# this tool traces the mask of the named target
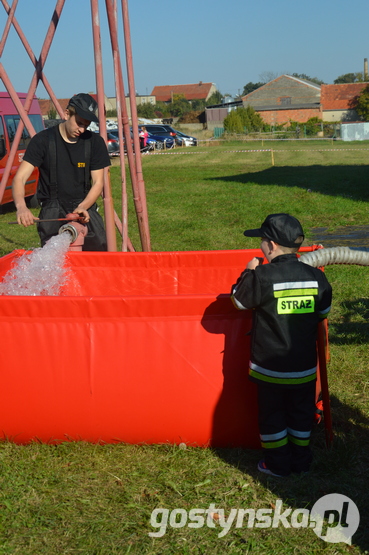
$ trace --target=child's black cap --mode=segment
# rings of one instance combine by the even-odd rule
[[[250,237],[262,237],[273,241],[279,245],[292,248],[300,246],[304,239],[304,235],[302,227],[299,221],[294,217],[288,214],[282,213],[272,214],[267,217],[259,229],[246,230],[243,235]]]

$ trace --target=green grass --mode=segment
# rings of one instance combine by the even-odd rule
[[[260,220],[265,214],[281,211],[290,211],[303,221],[309,239],[312,227],[328,227],[332,229],[338,226],[358,223],[369,224],[367,174],[366,160],[369,146],[365,143],[354,144],[357,151],[347,150],[347,143],[334,143],[334,153],[330,142],[297,142],[268,143],[268,148],[273,147],[275,167],[271,165],[271,153],[267,151],[261,152],[241,152],[247,150],[264,148],[260,143],[229,143],[219,146],[183,150],[143,157],[143,168],[146,187],[152,245],[153,250],[186,250],[243,248],[258,245],[257,240],[244,240],[242,229],[260,225]],[[129,234],[136,248],[141,250],[135,217],[131,209]],[[113,183],[118,182],[118,168],[114,167],[111,172]],[[115,204],[118,214],[120,204],[117,196]]]
[[[334,290],[334,302],[330,320],[330,352],[329,377],[335,438],[332,449],[326,450],[323,426],[315,428],[312,441],[315,457],[311,473],[307,476],[279,480],[258,474],[255,467],[261,453],[253,450],[188,448],[184,450],[172,445],[93,445],[81,442],[52,445],[33,443],[23,447],[4,440],[0,445],[0,554],[39,555],[192,554],[269,555],[362,554],[369,551],[369,502],[367,494],[367,475],[369,463],[369,319],[369,268],[337,265],[325,268]],[[333,143],[340,152],[331,152],[332,142],[297,142],[259,143],[228,143],[142,157],[153,251],[254,248],[259,241],[243,237],[243,229],[258,226],[269,212],[288,211],[301,219],[309,242],[312,228],[359,224],[369,226],[368,143]],[[228,534],[220,538],[220,526],[198,528],[169,528],[162,538],[151,538],[150,514],[156,508],[207,509],[212,503],[228,512],[233,508],[273,508],[277,499],[282,499],[285,507],[310,509],[319,498],[328,493],[341,493],[351,498],[360,509],[361,523],[352,546],[324,543],[309,529],[263,529],[232,526]],[[6,223],[15,219],[14,207],[8,207],[1,216],[0,244],[1,256],[17,248],[29,248],[39,245],[35,227],[26,229]],[[141,247],[130,193],[129,212],[129,236],[139,251]],[[116,209],[119,215],[119,168],[112,167],[111,176]],[[274,167],[270,152],[236,152],[267,147],[274,150]]]

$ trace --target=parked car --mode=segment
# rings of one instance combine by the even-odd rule
[[[147,141],[148,145],[154,141],[155,141],[156,145],[155,146],[156,149],[164,149],[162,148],[170,149],[175,146],[175,140],[173,136],[167,135],[163,135],[157,134],[147,128],[150,127],[166,127],[164,126],[155,126],[150,124],[144,126],[149,134]],[[139,132],[140,130],[142,126],[139,126]]]
[[[146,124],[145,126],[147,131],[153,135],[161,137],[170,137],[175,138],[176,136],[176,132],[170,125],[150,124]]]
[[[4,174],[18,126],[21,119],[17,109],[10,96],[7,92],[0,92],[0,181]],[[5,184],[5,188],[3,196],[0,200],[0,204],[5,204],[13,201],[11,184],[14,176],[23,158],[26,149],[32,137],[25,126],[17,148],[17,152],[13,160],[10,174]],[[32,207],[37,207],[38,202],[36,193],[39,173],[35,167],[25,185],[25,195],[27,202]],[[28,116],[36,132],[43,131],[44,125],[37,97],[33,97],[31,105],[28,111]],[[27,95],[27,93],[17,93],[19,101],[24,105]]]
[[[154,135],[150,133],[149,132],[148,143],[150,139],[155,141],[156,143],[155,149],[169,149],[174,148],[175,144],[175,139],[172,137],[166,137]]]
[[[156,149],[160,150],[164,148],[172,148],[174,145],[174,139],[167,139],[163,137],[154,137],[149,133],[147,140],[147,146],[145,150],[148,151]],[[110,134],[112,139],[116,139],[118,142],[118,149],[119,147],[119,137],[118,130],[112,130],[107,132],[109,136]],[[131,139],[133,144],[133,134],[131,128]],[[124,147],[124,148],[126,152],[126,147]]]
[[[147,140],[147,148],[144,150],[154,150],[155,148],[159,148],[159,149],[163,148],[163,144],[161,141],[159,146],[157,145],[157,141],[151,137],[149,136]],[[111,133],[110,134],[114,135],[119,142],[119,135],[118,130],[113,130],[109,132]],[[133,134],[131,129],[130,133],[132,146],[133,144]],[[124,149],[126,152],[126,146],[124,143]]]
[[[168,137],[172,137],[175,139],[175,143],[180,146],[197,146],[197,140],[195,137],[189,136],[175,129],[170,125],[164,124],[162,125],[148,124],[144,127],[146,127],[147,131],[155,135],[159,136]]]
[[[198,142],[197,138],[190,136],[185,134],[180,131],[176,130],[176,136],[175,141],[176,139],[176,144],[180,146],[197,146]]]
[[[108,130],[107,133],[107,147],[110,158],[111,157],[120,155],[119,142],[119,140],[118,135]]]

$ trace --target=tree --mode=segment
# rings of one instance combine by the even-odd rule
[[[305,74],[292,73],[291,76],[295,77],[296,78],[301,79],[315,83],[319,85],[324,84],[324,81],[321,80],[316,77],[311,78],[311,77]]]
[[[264,128],[264,123],[260,115],[250,105],[245,108],[236,108],[244,124],[248,131],[257,131]]]
[[[219,91],[215,91],[209,98],[206,102],[206,106],[216,105],[217,104],[221,104],[223,97],[223,96]]]
[[[275,72],[269,71],[263,71],[259,76],[260,81],[264,84],[274,80],[279,77],[280,74]]]
[[[57,119],[58,115],[54,105],[53,103],[50,107],[49,111],[47,113],[48,119],[51,120]]]
[[[224,127],[226,131],[236,133],[240,133],[256,131],[263,129],[265,125],[261,117],[250,105],[245,108],[239,107],[231,111],[224,121]]]
[[[243,133],[244,131],[244,126],[242,120],[237,112],[237,110],[231,110],[231,111],[225,119],[224,118],[223,125],[225,130],[229,133]]]
[[[191,101],[191,107],[192,111],[199,111],[204,109],[205,107],[205,100],[203,99],[195,99]]]
[[[137,115],[143,118],[151,119],[156,117],[155,111],[155,107],[153,104],[149,103],[145,103],[137,105]]]
[[[243,89],[242,96],[245,96],[250,93],[264,85],[265,83],[260,82],[256,83],[250,82],[246,84]]]
[[[355,103],[354,102],[352,107],[354,107],[359,115],[363,120],[364,121],[369,121],[369,86],[368,84],[356,98],[356,102]]]
[[[106,113],[106,117],[110,118],[111,117],[117,117],[117,109],[110,109],[112,110],[107,110]]]
[[[161,118],[166,117],[170,117],[171,115],[170,108],[169,110],[169,105],[164,102],[160,101],[158,101],[155,106],[155,111],[156,117]]]
[[[184,94],[173,94],[173,97],[172,102],[168,107],[170,111],[171,116],[178,117],[180,117],[191,110],[191,106],[190,102],[186,99]]]
[[[355,73],[350,73],[344,74],[340,76],[336,79],[334,80],[334,84],[341,84],[350,83],[363,82],[364,80],[363,73],[361,72],[357,72]]]

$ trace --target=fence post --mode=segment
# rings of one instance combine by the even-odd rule
[[[276,165],[274,163],[274,153],[272,148],[271,150],[271,154],[272,166]]]

